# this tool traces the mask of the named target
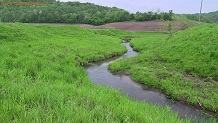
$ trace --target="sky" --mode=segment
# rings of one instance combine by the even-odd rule
[[[173,10],[174,13],[186,14],[199,13],[200,10],[201,0],[59,0],[64,2],[71,1],[77,1],[83,3],[88,2],[93,3],[99,5],[107,6],[112,7],[116,7],[124,9],[132,13],[134,13],[138,11],[140,12],[157,11],[161,11],[168,12],[169,10]],[[204,0],[203,3],[202,13],[206,13],[216,11],[218,10],[218,0]]]

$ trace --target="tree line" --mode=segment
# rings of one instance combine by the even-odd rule
[[[218,22],[218,11],[214,11],[214,12],[207,13],[203,13],[202,16],[206,17],[212,20],[212,22]]]
[[[52,4],[42,5],[0,5],[0,21],[3,22],[11,22],[34,23],[60,23],[85,24],[100,25],[113,22],[120,22],[133,20],[138,21],[161,20],[172,20],[173,18],[173,11],[171,10],[168,12],[152,12],[152,11],[141,13],[142,12],[130,13],[124,9],[120,9],[115,7],[108,7],[96,5],[91,3],[69,2],[52,2]],[[28,1],[26,0],[19,0],[22,1]]]
[[[202,22],[211,23],[217,23],[218,21],[218,11],[213,11],[215,12],[203,13],[201,15],[201,20]],[[199,13],[195,13],[197,14],[185,14],[185,17],[188,19],[198,21],[199,19]]]
[[[199,14],[187,14],[184,16],[188,19],[192,20],[199,21]],[[201,16],[201,22],[210,23],[212,23],[212,20],[210,18],[203,16]]]

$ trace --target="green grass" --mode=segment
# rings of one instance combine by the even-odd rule
[[[131,39],[131,44],[135,50],[140,52],[139,56],[133,58],[129,58],[120,60],[113,63],[109,66],[112,72],[123,71],[123,70],[130,71],[130,76],[135,80],[143,83],[148,86],[161,89],[163,91],[171,98],[175,100],[181,100],[193,105],[200,107],[198,101],[199,101],[204,109],[212,111],[218,113],[218,47],[218,24],[212,24],[210,25],[204,25],[197,27],[187,29],[187,30],[178,32],[168,39],[168,35],[161,33],[147,33],[145,37]]]
[[[169,107],[164,108],[146,103],[134,101],[132,101],[127,97],[122,97],[118,91],[94,85],[88,78],[84,67],[80,66],[83,64],[88,64],[88,61],[105,59],[115,54],[121,54],[126,51],[125,47],[120,44],[122,37],[119,37],[118,34],[125,36],[126,34],[131,35],[135,33],[133,32],[129,33],[115,30],[98,31],[85,29],[79,27],[67,26],[54,26],[40,25],[18,24],[7,24],[1,23],[0,26],[0,113],[0,122],[4,123],[11,122],[91,122],[168,122],[191,122],[188,120],[180,120],[177,114],[172,112]],[[108,36],[107,33],[116,34]],[[141,35],[142,33],[137,34]]]

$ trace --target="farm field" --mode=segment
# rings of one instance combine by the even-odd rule
[[[43,25],[41,24],[48,25],[67,26],[79,26],[84,28],[93,29],[116,29],[130,31],[150,31],[157,32],[162,31],[167,32],[166,21],[151,21],[137,22],[133,22],[129,21],[127,22],[115,22],[102,25],[96,26],[89,24],[71,24],[53,23],[32,23],[30,24]],[[183,20],[179,19],[175,21],[172,21],[173,29],[173,31],[177,31],[182,29],[183,27],[185,22]],[[196,21],[192,21],[186,26],[192,27],[198,25],[195,23],[197,23]]]
[[[205,110],[213,111],[217,116],[218,106],[218,54],[217,50],[218,46],[218,24],[210,24],[208,25],[204,25],[187,29],[187,30],[177,32],[171,37],[168,35],[161,33],[151,33],[145,37],[137,38],[132,39],[130,42],[134,50],[139,51],[140,55],[136,57],[124,59],[114,62],[110,66],[110,70],[115,73],[125,71],[129,72],[130,75],[133,80],[140,82],[149,87],[158,88],[168,95],[168,97],[174,100],[184,101],[185,102]]]
[[[84,66],[91,62],[105,59],[116,55],[120,55],[126,51],[125,47],[121,45],[122,39],[126,39],[129,36],[142,37],[139,39],[133,39],[131,42],[135,49],[143,53],[135,60],[143,58],[144,54],[136,44],[143,44],[143,40],[153,33],[135,32],[131,32],[116,30],[91,30],[73,26],[32,25],[28,24],[20,24],[16,23],[12,24],[2,23],[0,25],[0,101],[0,122],[179,122],[192,122],[188,119],[184,120],[179,119],[176,113],[171,112],[170,108],[164,108],[141,102],[133,101],[126,97],[121,96],[118,91],[94,85],[88,78]],[[136,66],[132,69],[138,69]],[[129,63],[136,62],[134,60]]]

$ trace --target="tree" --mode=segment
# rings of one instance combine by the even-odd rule
[[[69,2],[53,2],[52,4],[44,5],[8,5],[0,6],[0,17],[2,22],[11,22],[38,23],[82,23],[95,25],[99,25],[114,22],[120,22],[132,20],[140,21],[159,20],[164,18],[164,20],[171,20],[172,11],[162,13],[156,13],[152,11],[142,13],[138,12],[134,14],[130,14],[128,11],[114,7],[108,7],[97,5],[91,3]],[[33,1],[52,1],[54,0],[31,0]],[[30,0],[22,0],[23,1],[32,1]],[[21,1],[21,0],[17,0],[17,1]]]
[[[172,35],[172,28],[173,30],[172,22],[171,21],[167,21],[167,30],[170,34],[170,38]]]

